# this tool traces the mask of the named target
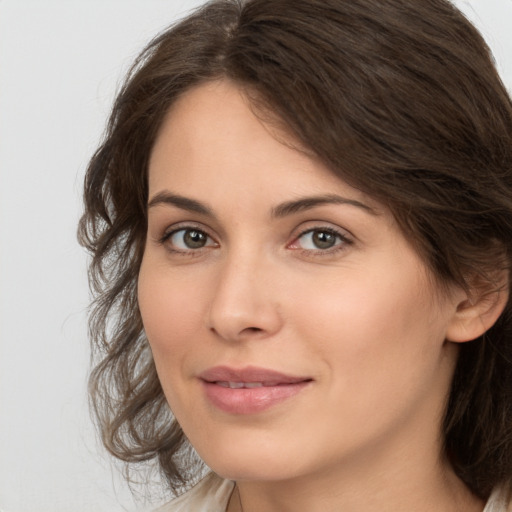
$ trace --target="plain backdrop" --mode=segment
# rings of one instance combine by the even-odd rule
[[[86,379],[88,366],[86,257],[76,241],[76,225],[82,208],[80,195],[85,165],[100,138],[116,88],[135,55],[157,32],[201,2],[192,0],[0,0],[0,511],[5,512],[66,512],[142,510],[144,505],[133,498],[118,471],[96,441],[87,410]],[[457,2],[482,31],[494,52],[499,69],[508,88],[512,90],[512,0],[461,0]]]

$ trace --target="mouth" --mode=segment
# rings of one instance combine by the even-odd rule
[[[226,367],[213,367],[200,374],[199,378],[202,383],[206,398],[215,407],[230,414],[255,414],[266,410],[292,398],[314,381],[311,377],[295,376],[285,374],[264,368],[248,367],[241,369],[237,369]]]
[[[219,381],[215,381],[216,384],[223,387],[234,389],[238,389],[245,388],[250,389],[260,387],[268,387],[277,385],[281,385],[280,383],[258,382],[239,382]]]

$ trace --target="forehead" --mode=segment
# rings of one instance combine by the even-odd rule
[[[164,188],[169,188],[178,193],[193,193],[214,198],[218,191],[225,195],[236,189],[239,197],[244,196],[246,201],[260,195],[262,182],[272,183],[270,194],[277,197],[282,193],[300,196],[325,193],[334,190],[350,194],[354,199],[363,199],[377,209],[377,203],[345,183],[321,162],[313,152],[307,150],[283,129],[283,123],[259,115],[243,90],[231,82],[222,80],[199,85],[183,94],[172,106],[165,118],[152,151],[149,166],[149,182],[150,196]]]

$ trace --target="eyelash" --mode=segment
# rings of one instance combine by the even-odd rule
[[[289,248],[299,240],[306,235],[316,233],[325,233],[335,236],[337,240],[333,246],[324,249],[320,248],[314,249],[304,249],[299,247],[291,250],[296,250],[309,257],[317,257],[330,256],[346,249],[346,247],[353,244],[352,240],[344,234],[331,227],[319,226],[306,229],[293,239],[291,243],[286,246]],[[194,231],[201,234],[218,246],[218,243],[205,230],[193,225],[186,225],[177,228],[165,233],[157,242],[166,247],[171,253],[183,256],[194,257],[200,256],[204,250],[213,245],[206,245],[196,249],[192,248],[186,249],[178,249],[167,242],[179,232],[189,232]]]

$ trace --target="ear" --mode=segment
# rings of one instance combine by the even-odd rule
[[[483,334],[494,325],[505,308],[507,304],[509,296],[509,279],[508,272],[502,272],[499,277],[491,283],[487,282],[486,286],[476,285],[471,288],[470,294],[464,294],[465,298],[457,304],[455,313],[448,327],[446,335],[446,340],[454,342],[464,342],[474,340]]]

